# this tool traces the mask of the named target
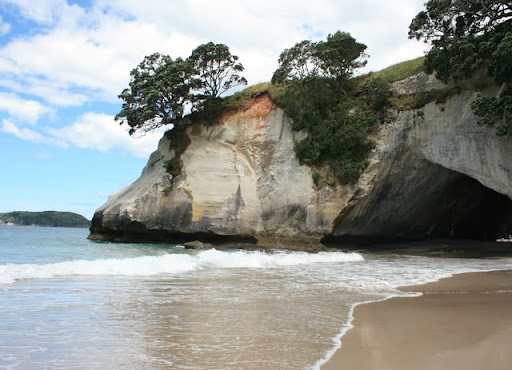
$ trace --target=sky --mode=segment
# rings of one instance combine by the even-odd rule
[[[0,0],[0,204],[0,212],[57,210],[80,213],[91,220],[95,209],[102,205],[108,197],[137,179],[166,127],[142,137],[129,137],[126,126],[121,126],[113,120],[123,104],[117,97],[130,81],[129,73],[147,56],[155,52],[185,59],[198,46],[207,42],[224,43],[246,68],[243,74],[251,85],[270,80],[282,51],[303,40],[320,41],[338,30],[348,32],[358,41],[367,45],[368,64],[360,73],[379,70],[389,65],[424,55],[425,44],[407,38],[408,27],[413,17],[424,8],[424,0],[318,0],[314,1],[290,0],[40,0]]]

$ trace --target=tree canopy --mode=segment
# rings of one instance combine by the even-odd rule
[[[512,66],[510,62],[512,58],[512,3],[508,1],[486,0],[429,0],[426,4],[426,10],[418,13],[411,23],[409,29],[409,37],[424,41],[433,45],[427,55],[426,66],[429,73],[436,71],[438,77],[446,82],[449,78],[458,79],[470,77],[476,70],[485,69],[499,82],[512,81]]]
[[[336,33],[328,35],[326,41],[313,42],[309,40],[305,40],[297,43],[291,49],[286,49],[281,53],[278,61],[279,65],[278,69],[274,73],[272,79],[272,83],[280,83],[288,81],[302,81],[312,77],[324,77],[331,78],[341,83],[351,77],[355,69],[362,67],[366,64],[366,45],[357,42],[349,33],[338,31]]]
[[[316,42],[305,40],[297,43],[292,47],[280,53],[278,69],[273,74],[272,83],[282,85],[284,91],[278,100],[285,110],[288,116],[293,119],[294,129],[307,129],[308,137],[295,144],[296,156],[304,163],[319,168],[327,166],[329,170],[326,182],[331,184],[334,177],[343,183],[351,183],[356,181],[365,165],[366,158],[373,145],[368,137],[368,131],[377,120],[376,110],[381,108],[385,105],[373,98],[374,86],[368,86],[364,96],[359,98],[351,78],[357,69],[366,65],[365,45],[356,41],[349,33],[339,31],[328,35],[326,40]],[[313,179],[316,185],[320,182],[320,172],[315,170]],[[370,103],[369,95],[374,99]],[[331,177],[331,171],[335,176]]]
[[[353,76],[354,71],[359,68],[364,67],[367,63],[366,45],[357,42],[349,33],[338,31],[336,33],[327,35],[327,41],[322,41],[317,44],[316,56],[320,61],[320,68],[324,75],[332,78],[341,83],[349,78]]]
[[[155,53],[147,57],[130,73],[131,77],[129,88],[123,90],[119,96],[124,102],[121,110],[114,119],[120,120],[122,125],[125,121],[131,128],[130,135],[137,131],[147,132],[166,124],[179,122],[183,119],[185,103],[190,100],[190,91],[192,84],[192,77],[195,72],[191,64],[179,58],[174,61],[168,56]]]
[[[231,54],[228,47],[223,44],[215,44],[209,41],[209,43],[201,45],[194,50],[188,59],[192,64],[196,70],[198,75],[198,85],[205,97],[209,97],[216,98],[232,88],[241,85],[247,85],[247,80],[238,74],[244,71],[243,65],[238,62],[238,56]]]
[[[495,0],[429,0],[426,4],[426,10],[418,13],[411,23],[409,29],[409,37],[423,40],[432,45],[426,57],[426,70],[430,73],[435,71],[438,78],[444,81],[451,79],[457,80],[470,77],[477,71],[482,70],[493,76],[496,82],[503,84],[499,95],[495,97],[477,97],[472,106],[474,111],[480,118],[479,123],[488,126],[496,126],[497,134],[512,136],[512,88],[510,84],[512,80],[512,5],[511,1]]]
[[[170,56],[157,53],[148,56],[135,68],[130,73],[131,79],[128,86],[118,97],[123,100],[122,110],[114,118],[122,124],[126,123],[130,126],[129,135],[138,132],[144,133],[168,124],[183,124],[187,106],[190,111],[201,109],[208,100],[215,99],[235,86],[247,84],[247,80],[239,75],[244,69],[237,56],[231,54],[227,45],[210,43],[198,46],[187,59],[177,58],[173,60]]]
[[[309,76],[317,75],[319,71],[320,63],[316,55],[316,51],[317,43],[315,43],[310,40],[304,40],[297,43],[292,47],[283,51],[278,60],[279,66],[272,76],[272,83],[280,83],[288,81],[304,81]]]

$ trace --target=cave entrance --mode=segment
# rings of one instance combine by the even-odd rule
[[[495,240],[509,234],[512,230],[512,202],[509,198],[486,187],[477,181],[465,175],[459,174],[446,187],[442,195],[441,203],[442,207],[440,221],[434,232],[435,236],[462,238],[480,240]]]
[[[365,244],[436,238],[454,238],[492,241],[507,236],[512,230],[512,200],[506,196],[488,188],[476,180],[466,175],[427,161],[411,161],[412,165],[408,169],[407,165],[396,166],[397,170],[392,169],[373,191],[352,206],[342,211],[335,222],[333,233],[323,238],[321,242],[329,244]]]

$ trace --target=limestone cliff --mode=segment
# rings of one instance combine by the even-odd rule
[[[377,144],[371,163],[361,178],[359,186],[362,190],[350,202],[349,206],[342,210],[333,227],[333,235],[340,237],[351,236],[382,238],[413,238],[433,236],[456,236],[480,239],[493,238],[506,232],[512,225],[512,143],[510,138],[496,136],[494,129],[479,126],[470,106],[477,93],[496,94],[499,89],[481,78],[459,84],[460,92],[439,101],[433,101],[418,109],[398,112],[398,117],[394,122],[382,126],[375,138]],[[395,96],[417,95],[430,91],[452,88],[437,80],[431,75],[422,73],[394,84],[392,89]]]
[[[227,113],[214,125],[195,123],[186,130],[191,142],[181,157],[182,172],[174,178],[166,171],[165,164],[175,156],[171,140],[164,136],[138,180],[113,196],[97,210],[92,223],[90,238],[116,240],[150,240],[235,239],[274,244],[282,241],[343,239],[352,237],[403,238],[457,234],[468,237],[492,237],[512,226],[512,146],[509,138],[496,137],[494,130],[478,126],[469,104],[479,89],[467,82],[460,92],[439,102],[430,102],[421,108],[398,112],[395,122],[381,125],[375,135],[376,149],[371,153],[370,163],[357,184],[349,186],[315,186],[310,168],[299,163],[294,152],[294,141],[305,137],[305,132],[294,132],[290,121],[266,94],[248,101],[237,111]],[[395,96],[418,95],[422,92],[448,88],[432,76],[420,74],[393,85]],[[482,89],[489,95],[497,92],[493,86]]]
[[[181,174],[174,178],[165,170],[165,163],[175,156],[171,141],[165,136],[161,139],[158,149],[151,156],[140,178],[132,184],[109,198],[106,204],[96,211],[90,237],[96,239],[133,240],[156,240],[220,239],[227,237],[263,243],[267,240],[319,239],[331,232],[334,220],[353,195],[357,187],[327,187],[318,188],[313,184],[311,170],[306,166],[301,166],[294,153],[294,141],[304,137],[304,133],[293,131],[291,123],[282,110],[275,105],[268,95],[263,95],[249,101],[237,111],[227,113],[214,125],[196,123],[187,128],[187,134],[192,141],[181,156],[182,164]]]

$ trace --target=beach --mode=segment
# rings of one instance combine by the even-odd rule
[[[422,296],[392,298],[384,301],[358,305],[354,311],[353,327],[342,338],[342,346],[321,369],[353,369],[362,370],[369,369],[392,370],[409,369],[466,369],[507,370],[512,368],[512,271],[496,271],[492,272],[464,273],[432,283],[401,289],[410,292],[421,292]]]

